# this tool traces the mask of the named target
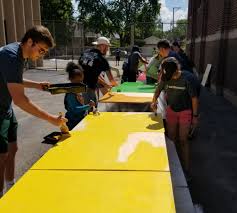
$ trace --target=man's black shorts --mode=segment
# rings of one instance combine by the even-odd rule
[[[11,118],[5,119],[0,119],[0,153],[7,153],[8,151],[8,143],[16,142],[17,140],[17,130],[18,124],[14,114],[13,112]]]

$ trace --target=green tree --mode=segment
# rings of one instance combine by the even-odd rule
[[[184,40],[186,38],[187,28],[187,20],[185,19],[181,19],[182,20],[178,20],[176,23],[176,27],[174,27],[173,32],[173,36],[175,39]]]
[[[155,26],[155,21],[160,10],[159,0],[109,0],[111,1],[103,0],[77,0],[78,2],[79,20],[83,21],[86,27],[94,30],[94,32],[103,34],[109,36],[107,35],[119,34],[120,38],[120,45],[122,46],[130,43],[131,31],[131,25],[135,23],[137,38],[143,38],[150,33],[151,33]],[[146,24],[149,22],[151,24]]]
[[[40,1],[41,11],[41,16],[42,24],[49,28],[49,29],[53,35],[55,40],[56,40],[57,45],[65,45],[70,42],[71,42],[72,33],[74,32],[74,27],[72,27],[72,23],[74,19],[73,15],[74,9],[73,11],[73,6],[71,0],[42,0]]]
[[[181,19],[176,22],[176,26],[171,30],[164,32],[164,37],[170,40],[179,40],[181,41],[185,39],[186,38],[187,28],[187,20],[185,19]]]
[[[41,11],[41,18],[43,21],[54,20],[61,21],[65,21],[72,20],[73,18],[73,6],[71,0],[42,0],[40,1]]]
[[[162,21],[159,17],[159,19],[157,19],[156,23],[156,27],[153,32],[153,35],[161,39],[164,38],[163,25]]]

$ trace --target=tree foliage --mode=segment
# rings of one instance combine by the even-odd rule
[[[179,40],[181,41],[185,39],[186,38],[187,28],[187,20],[185,19],[181,19],[176,22],[176,26],[171,30],[164,32],[164,37],[165,37],[171,40]]]
[[[78,4],[79,20],[83,22],[88,29],[93,29],[95,33],[100,33],[106,36],[111,35],[118,34],[120,38],[120,45],[130,44],[131,23],[135,25],[136,34],[136,38],[140,39],[145,37],[151,34],[156,24],[156,20],[158,15],[160,11],[160,7],[159,0],[96,0],[77,0]]]
[[[73,13],[73,6],[71,0],[42,0],[40,1],[41,11],[41,16],[42,24],[49,28],[49,29],[53,35],[55,40],[56,40],[57,45],[65,45],[71,41],[72,34],[74,29],[71,25],[72,21],[74,20]]]
[[[174,28],[173,33],[175,39],[184,40],[186,38],[187,28],[187,20],[185,19],[181,19],[183,20],[178,20],[176,23],[176,27]]]
[[[60,21],[58,20],[65,21],[72,20],[73,18],[73,6],[71,0],[42,0],[40,1],[41,11],[41,19],[44,21],[53,20],[55,20]]]

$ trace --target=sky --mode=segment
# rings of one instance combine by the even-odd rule
[[[161,6],[160,16],[163,23],[168,23],[172,22],[173,16],[173,7],[179,7],[179,9],[177,8],[175,8],[174,17],[175,22],[180,19],[187,19],[188,7],[188,0],[160,0]],[[169,30],[170,26],[169,24],[164,24],[164,31]]]
[[[176,8],[175,10],[174,17],[175,21],[179,20],[180,19],[185,19],[187,18],[188,6],[188,0],[160,0],[161,6],[160,16],[163,23],[168,23],[172,22],[173,16],[173,7],[179,7],[179,9]],[[170,24],[164,24],[164,30],[166,31],[170,29]],[[76,7],[76,5],[75,0],[72,0],[74,7],[75,9]]]

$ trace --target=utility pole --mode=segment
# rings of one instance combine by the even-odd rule
[[[175,24],[174,20],[175,22],[174,17],[175,9],[178,10],[182,7],[173,7],[173,20],[172,24],[173,22],[172,31],[174,30],[174,22]]]
[[[131,25],[131,30],[130,28],[131,32],[131,36],[130,40],[131,38],[130,43],[131,47],[134,46],[134,42],[135,36],[134,38],[135,30],[135,25],[133,22]]]
[[[162,21],[162,39],[164,36],[164,23]]]

